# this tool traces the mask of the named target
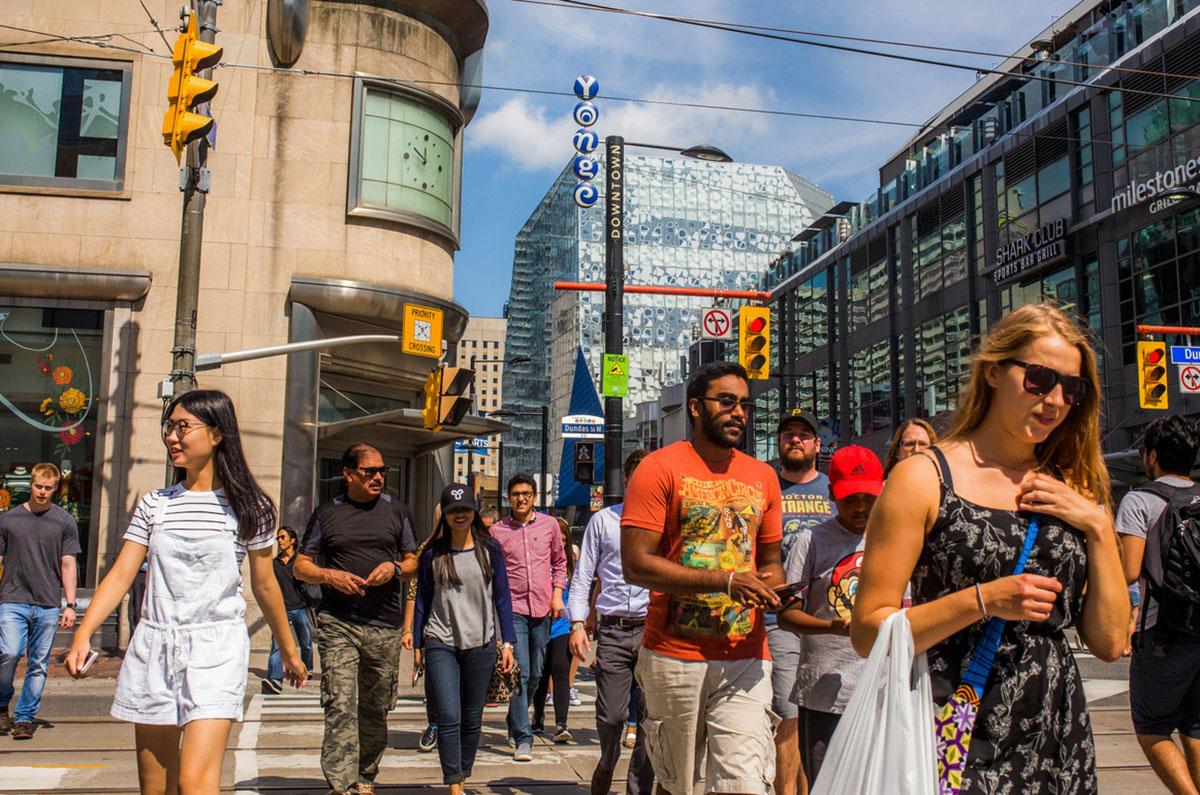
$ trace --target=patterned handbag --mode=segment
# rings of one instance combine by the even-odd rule
[[[485,704],[499,704],[509,702],[520,685],[519,666],[515,664],[510,672],[504,674],[501,670],[502,661],[501,648],[501,643],[497,641],[496,658],[485,698]]]
[[[992,668],[1000,637],[1007,621],[998,617],[991,617],[980,640],[972,654],[960,685],[947,703],[936,710],[934,717],[939,795],[958,795],[961,788],[969,748],[978,711],[979,699],[985,688]],[[1040,525],[1039,516],[1033,515],[1027,528],[1022,549],[1018,558],[1014,575],[1022,574],[1033,547]]]

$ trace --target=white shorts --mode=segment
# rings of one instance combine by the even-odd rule
[[[250,648],[248,632],[243,621],[225,621],[182,627],[158,624],[143,618],[137,625],[122,665],[110,714],[115,718],[141,724],[183,726],[196,719],[242,719]]]
[[[771,662],[758,659],[719,661],[679,660],[642,647],[635,672],[646,702],[646,718],[643,724],[646,751],[661,786],[673,795],[694,795],[699,789],[702,761],[705,767],[705,792],[732,792],[765,795],[772,792],[775,767],[774,729],[779,720],[771,710]]]

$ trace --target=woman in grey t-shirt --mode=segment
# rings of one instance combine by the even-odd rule
[[[414,645],[423,649],[426,673],[438,716],[437,744],[444,780],[453,795],[462,795],[464,781],[470,776],[479,742],[486,691],[496,660],[497,623],[501,637],[501,668],[507,673],[514,665],[512,646],[516,640],[504,554],[481,521],[467,485],[458,483],[447,486],[441,497],[441,519],[419,560],[414,628]]]

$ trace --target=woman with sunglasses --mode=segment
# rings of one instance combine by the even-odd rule
[[[177,396],[168,407],[162,436],[175,471],[176,485],[144,495],[135,510],[117,560],[97,589],[64,662],[70,674],[82,678],[93,633],[120,602],[145,558],[149,565],[141,618],[130,641],[119,675],[111,715],[134,723],[141,793],[218,793],[222,761],[233,720],[241,720],[250,647],[245,621],[240,564],[249,555],[252,590],[282,654],[285,677],[298,688],[304,686],[308,674],[290,630],[272,560],[275,506],[250,473],[244,457],[234,407],[228,396],[216,390],[194,390]]]
[[[423,650],[429,689],[436,703],[438,752],[444,781],[452,795],[462,795],[465,779],[470,778],[480,738],[485,697],[496,660],[496,634],[501,635],[501,671],[508,673],[514,666],[513,645],[516,641],[505,558],[502,550],[482,523],[468,485],[456,483],[445,487],[440,499],[441,518],[418,563],[416,605],[414,623],[414,644]]]
[[[956,691],[990,616],[1007,619],[986,686],[981,693],[960,793],[1025,792],[1096,793],[1095,749],[1082,684],[1063,630],[1073,625],[1096,657],[1112,662],[1122,653],[1129,608],[1110,506],[1110,485],[1098,442],[1100,397],[1095,351],[1087,335],[1057,307],[1045,303],[1022,306],[997,323],[972,357],[970,371],[951,430],[936,447],[897,464],[871,515],[850,635],[858,654],[868,655],[883,619],[900,608],[906,586],[911,580],[913,605],[907,612],[917,653],[927,652],[936,704],[945,704]],[[1023,574],[1012,575],[1032,517],[1037,517],[1037,534]]]

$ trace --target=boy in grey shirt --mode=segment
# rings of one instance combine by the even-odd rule
[[[830,462],[830,491],[838,513],[799,537],[787,561],[785,576],[788,584],[798,584],[804,590],[777,618],[781,628],[806,636],[800,652],[796,683],[792,699],[799,707],[798,738],[803,767],[810,781],[815,781],[827,747],[866,661],[859,657],[849,641],[849,623],[861,567],[867,522],[875,501],[883,486],[882,467],[877,455],[863,447],[851,446],[839,449]]]

